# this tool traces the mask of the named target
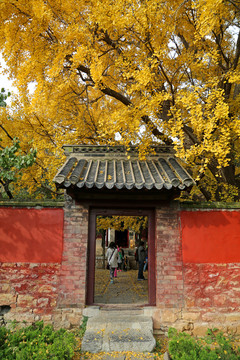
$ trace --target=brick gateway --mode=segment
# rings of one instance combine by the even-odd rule
[[[166,332],[169,326],[199,334],[205,333],[207,327],[217,327],[225,330],[230,328],[240,333],[240,315],[239,311],[240,299],[240,209],[214,209],[184,208],[173,199],[179,190],[175,187],[172,192],[165,188],[163,193],[125,192],[121,193],[121,200],[117,199],[118,194],[105,191],[93,192],[86,189],[81,193],[77,192],[74,185],[67,186],[67,175],[63,175],[67,194],[64,206],[57,208],[43,207],[39,208],[18,206],[14,207],[4,206],[0,208],[0,241],[1,245],[0,264],[0,303],[3,322],[13,320],[31,322],[42,319],[47,323],[53,323],[56,328],[62,326],[67,328],[79,325],[84,307],[91,302],[91,280],[87,274],[92,261],[89,257],[91,216],[98,209],[126,209],[127,203],[132,211],[151,211],[152,217],[151,236],[154,240],[152,251],[153,266],[149,289],[150,293],[149,303],[144,309],[153,316],[155,331]]]

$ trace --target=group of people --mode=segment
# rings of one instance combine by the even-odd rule
[[[117,276],[117,270],[122,271],[125,265],[126,260],[124,256],[124,249],[123,251],[122,247],[118,247],[115,243],[116,242],[111,242],[107,251],[106,255],[110,271],[110,282],[113,283],[113,279]]]
[[[127,266],[126,262],[127,260],[125,256],[124,258],[124,250],[116,245],[115,242],[111,242],[107,250],[106,255],[107,261],[109,266],[110,274],[110,282],[113,283],[114,281],[114,277],[116,277],[116,274],[117,270],[122,271],[123,269],[127,269],[126,265]],[[142,241],[141,241],[136,251],[137,256],[136,259],[138,261],[139,265],[138,273],[138,277],[137,279],[138,281],[145,280],[143,273],[146,269],[147,263],[147,252],[144,246],[144,242]]]

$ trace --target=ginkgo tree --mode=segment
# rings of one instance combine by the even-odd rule
[[[110,229],[114,229],[118,231],[131,230],[135,232],[137,234],[141,234],[142,231],[147,228],[148,224],[148,218],[145,216],[120,216],[117,215],[113,216],[99,216],[97,217],[96,228],[97,231]]]
[[[15,125],[12,131],[20,134],[26,142],[28,136],[35,140],[38,151],[38,167],[35,171],[35,177],[41,178],[44,174],[53,178],[56,168],[62,162],[61,146],[68,143],[123,144],[128,148],[129,144],[139,145],[140,157],[144,157],[150,149],[151,145],[156,143],[174,146],[177,155],[191,167],[193,176],[198,181],[198,190],[208,200],[240,200],[239,154],[240,120],[239,116],[240,96],[240,75],[239,68],[240,46],[240,5],[238,0],[118,0],[70,0],[66,2],[59,0],[1,0],[0,5],[0,44],[10,75],[14,79],[20,95],[10,110],[15,113]],[[6,113],[2,114],[2,122],[10,131]]]

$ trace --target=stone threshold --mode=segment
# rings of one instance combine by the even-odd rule
[[[92,306],[84,309],[83,311],[83,315],[88,317],[87,327],[82,342],[82,351],[87,351],[93,353],[97,353],[102,351],[107,352],[132,351],[135,352],[151,352],[157,343],[153,335],[153,321],[151,316],[144,314],[144,308],[122,308],[118,307],[101,309],[99,306]]]

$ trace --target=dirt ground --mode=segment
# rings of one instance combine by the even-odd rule
[[[96,269],[95,274],[95,287],[94,304],[148,304],[148,271],[144,272],[144,276],[147,280],[141,281],[137,280],[138,270],[118,271],[117,274],[117,278],[115,278],[113,284],[110,283],[110,279],[109,270],[105,269]]]

